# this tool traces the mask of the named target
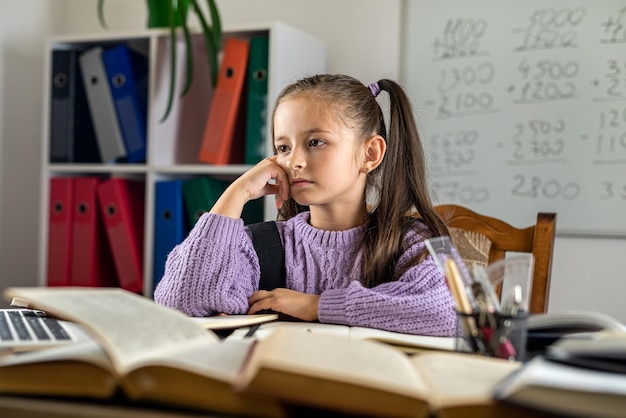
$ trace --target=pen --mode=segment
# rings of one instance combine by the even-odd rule
[[[256,324],[252,326],[251,326],[243,338],[248,338],[252,337],[259,328],[261,324]]]

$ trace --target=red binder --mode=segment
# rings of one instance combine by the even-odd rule
[[[243,163],[245,150],[245,103],[243,99],[249,48],[249,40],[229,38],[225,42],[223,60],[221,64],[217,82],[212,98],[211,103],[199,154],[199,161],[214,164]]]
[[[49,198],[49,215],[47,277],[47,286],[71,286],[72,246],[73,210],[72,211],[73,202],[74,186],[73,179],[69,177],[56,177],[50,179]]]
[[[145,182],[119,178],[112,178],[101,183],[98,187],[98,193],[101,215],[104,221],[106,233],[116,269],[120,287],[135,293],[143,293],[143,245],[144,223],[144,196]]]
[[[92,287],[103,286],[119,286],[113,265],[113,261],[106,239],[104,226],[100,217],[97,203],[97,186],[101,180],[96,177],[76,177],[74,183],[72,258],[71,284],[75,286],[88,286]]]

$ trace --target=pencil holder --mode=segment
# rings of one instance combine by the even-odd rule
[[[526,353],[528,312],[521,311],[514,315],[495,313],[476,313],[468,314],[457,311],[457,332],[458,336],[456,350],[462,352],[468,352],[488,356],[521,361],[525,360]]]

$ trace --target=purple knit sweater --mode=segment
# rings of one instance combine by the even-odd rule
[[[453,336],[456,332],[455,305],[444,278],[430,257],[409,269],[396,281],[385,283],[368,289],[359,282],[362,254],[355,249],[364,231],[364,226],[342,231],[325,231],[314,228],[308,222],[310,214],[306,211],[285,222],[277,222],[285,250],[286,280],[288,288],[304,293],[321,295],[318,310],[319,322],[361,326],[420,335]],[[193,316],[205,316],[215,313],[243,314],[248,310],[248,297],[258,288],[260,273],[259,261],[253,246],[250,233],[241,220],[207,213],[202,215],[187,238],[172,250],[166,262],[165,273],[155,291],[154,298],[157,303],[174,308]],[[428,236],[428,229],[419,221],[404,237],[404,251],[398,262],[399,266],[424,249],[424,238]]]

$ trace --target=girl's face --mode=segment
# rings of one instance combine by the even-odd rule
[[[345,209],[347,204],[353,209],[359,205],[365,206],[365,183],[366,177],[361,171],[364,151],[362,146],[351,129],[338,121],[331,111],[309,98],[300,96],[286,100],[279,105],[274,114],[274,145],[278,155],[277,164],[287,172],[290,183],[290,194],[298,204],[312,207],[321,207],[336,213]]]

